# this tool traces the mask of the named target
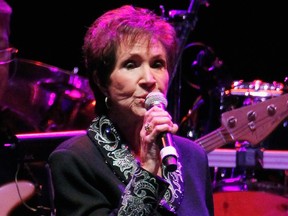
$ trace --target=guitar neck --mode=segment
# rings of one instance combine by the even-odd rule
[[[205,149],[207,153],[208,153],[226,144],[230,143],[234,141],[247,141],[253,145],[257,145],[267,137],[288,115],[288,93],[283,95],[255,104],[243,107],[226,112],[221,115],[221,121],[222,123],[221,127],[214,131],[201,137],[194,141]]]
[[[224,127],[221,127],[216,130],[199,138],[200,139],[195,140],[195,142],[204,148],[207,153],[208,153],[228,143],[233,141],[232,137],[230,135]]]

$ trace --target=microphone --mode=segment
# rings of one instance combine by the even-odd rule
[[[178,155],[176,150],[174,146],[174,140],[173,142],[172,134],[168,132],[162,132],[156,139],[156,143],[160,148],[160,154],[162,161],[162,162],[166,167],[169,172],[174,172],[177,168],[177,161]],[[160,92],[152,92],[147,95],[147,96],[145,100],[145,108],[148,110],[154,106],[156,106],[165,110],[168,104],[166,99],[164,95]]]

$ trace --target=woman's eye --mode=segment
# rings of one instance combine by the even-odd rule
[[[136,67],[136,63],[132,61],[128,61],[130,62],[125,62],[124,67],[127,69],[134,69]]]
[[[153,68],[161,68],[165,67],[165,62],[161,60],[162,61],[155,61],[153,64]]]

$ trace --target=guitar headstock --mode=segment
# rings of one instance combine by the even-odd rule
[[[227,130],[231,137],[235,141],[247,141],[253,145],[257,145],[267,137],[288,115],[288,94],[283,94],[283,95],[266,100],[266,101],[243,107],[223,113],[221,117],[222,125]]]

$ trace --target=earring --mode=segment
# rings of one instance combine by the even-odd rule
[[[111,109],[110,108],[108,100],[108,97],[105,97],[105,101],[104,99],[105,103],[105,105],[107,109]]]

